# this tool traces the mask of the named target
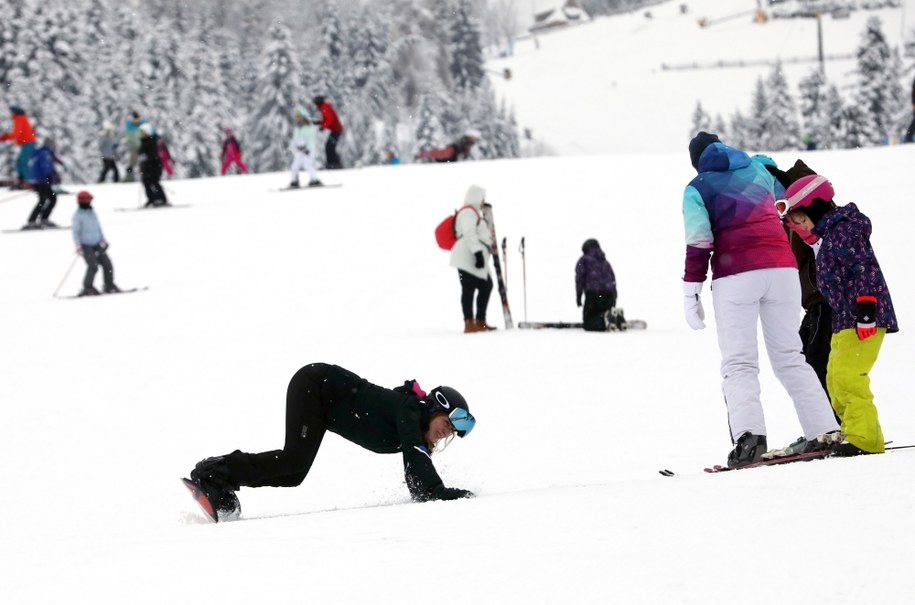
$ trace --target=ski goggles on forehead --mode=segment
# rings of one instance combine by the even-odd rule
[[[448,414],[449,420],[460,438],[464,437],[471,432],[475,425],[475,417],[466,410],[462,408],[456,408]]]

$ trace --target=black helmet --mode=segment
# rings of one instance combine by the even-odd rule
[[[325,97],[323,95],[320,95],[313,97],[313,103],[318,106],[322,106],[325,101]]]
[[[475,425],[475,420],[469,411],[469,407],[465,399],[456,389],[446,386],[439,386],[430,391],[423,401],[429,415],[441,412],[447,414],[458,436],[462,438],[470,432]]]
[[[585,241],[582,246],[582,252],[585,253],[593,249],[600,249],[600,246],[598,240],[592,238]]]

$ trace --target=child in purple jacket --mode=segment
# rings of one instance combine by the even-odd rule
[[[577,262],[575,271],[576,295],[577,307],[583,307],[583,328],[588,331],[605,331],[609,328],[620,330],[626,329],[626,324],[621,312],[616,307],[617,293],[615,275],[610,264],[596,239],[587,239],[582,246],[583,254]],[[584,294],[584,305],[581,299]]]
[[[885,334],[899,331],[887,284],[870,242],[871,221],[852,203],[840,207],[834,204],[834,187],[824,176],[812,175],[799,179],[786,190],[785,199],[776,203],[777,209],[797,226],[811,232],[820,239],[816,256],[817,287],[825,297],[833,312],[831,348],[827,369],[827,384],[834,410],[841,420],[841,429],[844,439],[833,447],[834,454],[845,456],[884,452],[884,439],[870,386],[869,373],[877,359]]]

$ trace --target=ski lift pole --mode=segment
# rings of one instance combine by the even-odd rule
[[[70,265],[59,284],[57,288],[53,293],[53,297],[58,297],[60,290],[63,286],[76,263],[77,259],[79,258],[80,254],[78,251],[74,256],[74,257]]]
[[[523,296],[524,304],[524,319],[527,323],[527,304],[526,281],[526,270],[525,247],[525,239],[523,236],[520,241],[519,250],[521,255],[522,263]]]

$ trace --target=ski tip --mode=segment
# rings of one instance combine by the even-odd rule
[[[667,469],[663,469],[658,471],[660,475],[667,477],[672,477],[676,474],[672,471]]]

